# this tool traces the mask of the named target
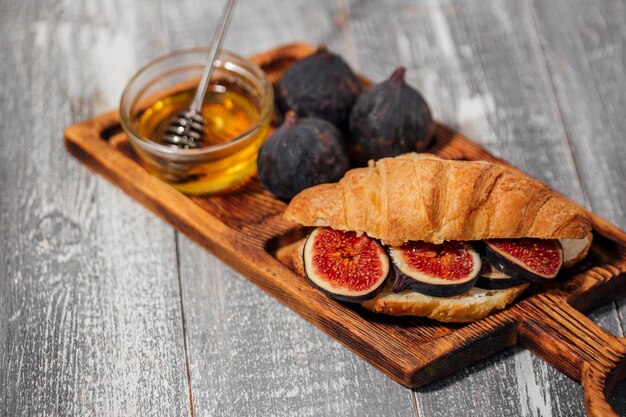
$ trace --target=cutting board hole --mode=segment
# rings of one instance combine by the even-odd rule
[[[106,141],[109,141],[112,137],[117,135],[123,132],[121,125],[117,124],[114,125],[104,130],[100,133],[101,138]]]

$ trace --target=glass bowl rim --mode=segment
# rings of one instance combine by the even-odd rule
[[[219,50],[216,60],[222,64],[215,68],[224,68],[226,63],[238,60],[251,67],[253,74],[260,83],[263,90],[263,96],[261,102],[261,113],[257,124],[228,142],[221,144],[208,146],[197,149],[182,149],[159,144],[139,134],[125,114],[127,109],[129,114],[131,105],[129,97],[130,93],[129,89],[138,79],[154,66],[164,61],[177,56],[195,53],[209,53],[209,48],[201,47],[194,47],[175,50],[152,59],[142,66],[130,79],[125,87],[120,100],[119,113],[121,126],[126,132],[132,144],[139,146],[152,153],[180,157],[200,157],[234,147],[260,129],[273,112],[273,87],[263,70],[254,62],[226,49]],[[236,66],[242,66],[235,62]]]

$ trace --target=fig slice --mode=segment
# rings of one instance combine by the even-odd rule
[[[563,263],[563,250],[558,240],[552,240],[528,238],[520,239],[494,239],[485,241],[485,255],[488,261],[497,269],[510,276],[532,282],[539,282],[549,280],[556,277]]]
[[[361,302],[375,297],[383,288],[389,275],[390,268],[388,256],[382,246],[375,240],[365,235],[359,236],[354,232],[339,231],[328,227],[318,227],[310,234],[305,243],[303,253],[303,262],[306,277],[312,285],[334,299],[351,302]]]
[[[469,245],[462,242],[446,242],[442,244],[436,244],[419,241],[413,241],[401,246],[391,247],[389,251],[396,270],[396,277],[392,291],[397,292],[409,289],[426,295],[444,297],[462,294],[474,286],[481,268],[481,259],[477,252]]]
[[[508,275],[494,267],[486,258],[482,257],[481,258],[482,265],[479,277],[476,283],[476,287],[486,289],[504,289],[519,285],[526,282],[526,281],[520,278]]]

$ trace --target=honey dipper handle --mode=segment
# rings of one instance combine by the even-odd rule
[[[201,111],[203,102],[214,68],[214,62],[217,55],[221,48],[225,36],[224,36],[229,25],[236,2],[236,0],[226,0],[216,31],[212,40],[208,57],[200,79],[199,85],[193,100],[191,107],[191,109],[198,113]]]
[[[519,331],[520,343],[532,351],[552,366],[583,385],[587,415],[594,417],[619,417],[610,405],[607,399],[617,382],[626,378],[626,339],[615,337],[601,328],[558,296],[543,294],[527,300],[528,308],[524,308],[524,315]]]

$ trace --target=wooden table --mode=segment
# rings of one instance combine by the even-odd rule
[[[584,414],[581,388],[524,349],[514,349],[415,392],[399,386],[265,294],[96,175],[86,171],[62,149],[63,127],[116,106],[126,80],[146,60],[176,48],[207,45],[221,7],[221,1],[57,1],[0,2],[0,208],[0,266],[0,416],[168,415],[225,416],[579,416]],[[325,44],[344,55],[355,68],[377,81],[386,77],[399,63],[408,67],[408,80],[426,95],[436,117],[621,227],[626,229],[626,147],[622,136],[626,129],[626,5],[622,0],[374,1],[240,0],[225,47],[247,55],[294,39]],[[608,331],[623,337],[626,320],[626,302],[596,310],[590,316]],[[614,407],[626,414],[626,383],[614,393]]]

